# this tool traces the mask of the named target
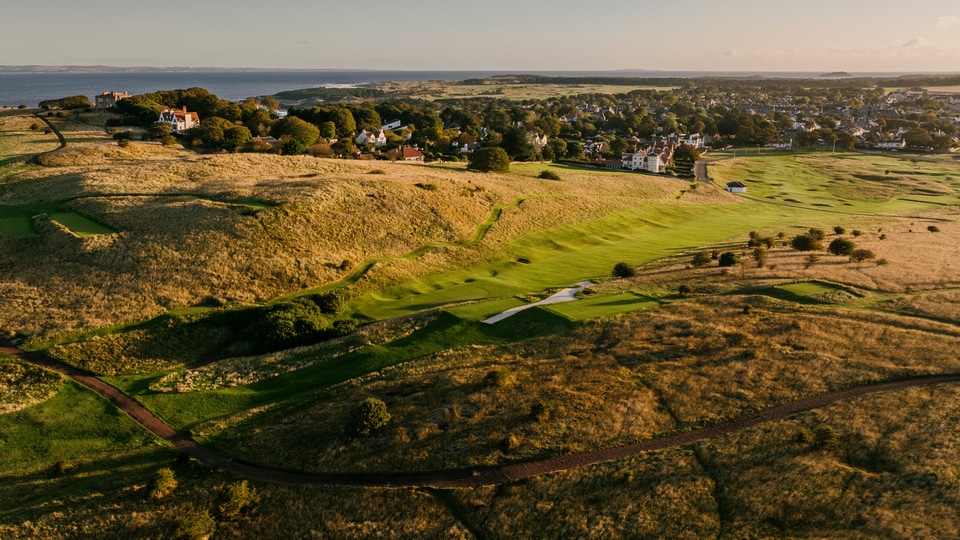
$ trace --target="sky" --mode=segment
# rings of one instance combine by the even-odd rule
[[[312,69],[565,71],[611,70],[929,72],[960,72],[960,3],[955,0],[811,0],[783,3],[753,0],[696,0],[653,2],[646,0],[488,0],[456,1],[444,0],[333,2],[326,0],[186,0],[142,1],[10,0],[0,11],[0,65],[70,65],[228,67]]]

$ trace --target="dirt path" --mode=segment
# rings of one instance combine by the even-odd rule
[[[576,301],[578,300],[575,295],[585,288],[595,283],[588,281],[576,283],[576,287],[566,288],[551,296],[545,299],[540,301],[509,309],[482,321],[483,323],[493,325],[522,311],[539,306]]]
[[[743,430],[763,423],[780,420],[801,412],[823,407],[839,401],[848,400],[876,393],[902,390],[914,387],[960,382],[960,374],[934,375],[892,382],[872,384],[805,398],[768,409],[764,411],[707,427],[628,445],[607,448],[580,454],[559,456],[542,460],[486,468],[417,473],[377,474],[326,474],[286,471],[267,468],[233,460],[203,446],[168,426],[136,401],[116,388],[84,372],[57,362],[42,355],[8,347],[0,347],[0,351],[24,361],[62,374],[103,396],[154,434],[171,443],[176,450],[187,454],[207,465],[251,479],[288,485],[319,486],[468,488],[518,481],[526,478],[630,458],[643,454],[691,444]]]
[[[35,116],[46,124],[58,138],[60,146],[57,149],[41,153],[34,156],[31,160],[32,163],[36,165],[43,165],[40,160],[43,156],[64,148],[68,145],[65,138],[62,134],[53,124],[49,119],[36,112]]]

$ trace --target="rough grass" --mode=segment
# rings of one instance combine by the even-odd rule
[[[0,415],[21,410],[41,402],[54,395],[60,388],[62,381],[60,376],[51,372],[25,364],[4,355],[0,354]]]

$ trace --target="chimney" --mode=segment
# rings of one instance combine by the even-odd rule
[[[186,113],[187,111],[187,107],[185,106],[182,107],[182,112]]]

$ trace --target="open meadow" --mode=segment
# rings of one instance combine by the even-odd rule
[[[54,136],[29,128],[36,119],[28,110],[0,113],[0,337],[91,373],[135,399],[164,423],[232,460],[284,471],[365,475],[481,470],[577,455],[717,426],[805,398],[883,382],[960,372],[960,266],[955,259],[960,235],[960,164],[851,153],[772,153],[717,160],[707,168],[713,184],[552,164],[516,164],[505,174],[476,174],[459,166],[347,161],[257,154],[199,154],[179,147],[136,141],[122,148],[105,133],[103,112],[48,117],[68,141],[60,150]],[[73,381],[13,358],[0,357],[0,537],[186,537],[189,523],[216,524],[216,537],[457,538],[951,537],[960,534],[957,510],[958,389],[952,383],[860,396],[674,448],[483,487],[446,489],[295,486],[249,481],[186,458],[107,401]],[[266,347],[262,323],[290,308],[323,310],[323,337]],[[791,249],[791,239],[814,228],[823,231],[822,247],[842,238],[873,254],[870,259]],[[591,279],[576,301],[533,308],[491,326],[482,320]],[[380,425],[362,432],[359,410],[372,399],[386,406]],[[749,186],[744,198],[718,187],[736,178]],[[635,275],[615,278],[610,273],[618,262],[627,262]],[[560,181],[536,178],[546,168],[560,175]]]

